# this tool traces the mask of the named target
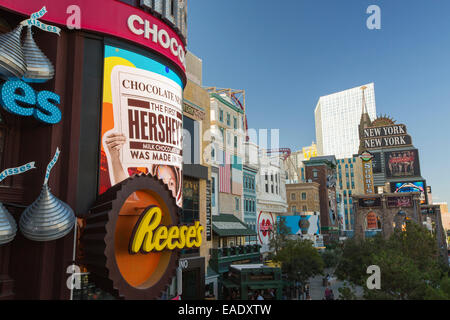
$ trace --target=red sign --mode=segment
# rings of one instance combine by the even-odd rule
[[[89,30],[125,39],[149,48],[161,54],[169,59],[177,65],[183,71],[185,71],[185,50],[182,39],[165,23],[151,15],[143,11],[119,1],[105,0],[32,0],[2,0],[0,6],[13,11],[23,14],[28,17],[33,13],[37,12],[45,6],[48,12],[40,20],[58,24],[63,26],[67,24],[67,20],[71,15],[70,10],[68,14],[66,9],[75,4],[81,9],[81,29],[85,30]]]
[[[258,236],[260,243],[260,244],[264,244],[268,243],[269,236],[273,229],[274,222],[273,217],[271,213],[264,213],[264,215],[262,211],[259,213],[257,225],[258,223]]]

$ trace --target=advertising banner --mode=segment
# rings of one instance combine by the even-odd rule
[[[367,229],[378,229],[377,218],[376,214],[372,211],[370,212],[369,212],[366,218],[367,222]]]
[[[424,181],[417,181],[413,182],[393,182],[389,185],[391,185],[391,192],[399,193],[414,192],[420,192],[420,200],[421,204],[425,204],[426,202],[425,185]]]
[[[315,215],[291,216],[286,216],[282,217],[285,221],[287,227],[289,227],[291,231],[290,233],[296,235],[294,234],[303,235],[318,235],[320,232],[320,223],[319,214]]]
[[[420,170],[418,154],[418,149],[410,149],[412,150],[385,152],[384,156],[385,160],[385,165],[386,177],[390,178],[393,177],[399,177],[420,176]]]
[[[168,67],[156,61],[142,55],[126,50],[106,45],[104,59],[104,77],[101,140],[101,149],[99,191],[100,195],[112,186],[135,174],[149,174],[162,180],[168,187],[176,201],[178,206],[182,205],[182,81],[175,72]]]
[[[403,208],[412,207],[413,205],[413,201],[412,197],[408,196],[404,196],[406,197],[388,197],[387,200],[387,206],[390,208]]]

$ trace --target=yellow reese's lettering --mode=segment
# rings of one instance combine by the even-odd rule
[[[139,252],[148,253],[152,251],[161,251],[167,248],[169,250],[180,249],[185,248],[200,247],[202,242],[202,236],[203,226],[201,226],[199,221],[196,221],[193,226],[173,226],[169,228],[165,226],[159,226],[162,218],[162,212],[160,208],[156,206],[152,206],[147,210],[139,220],[131,239],[130,244],[130,253],[135,254]]]

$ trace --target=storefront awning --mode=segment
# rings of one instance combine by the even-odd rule
[[[239,288],[239,286],[230,280],[226,279],[222,280],[222,285],[227,288]]]
[[[220,237],[239,236],[256,236],[256,232],[248,228],[245,223],[240,220],[232,214],[221,214],[217,216],[213,216],[213,232]]]
[[[208,266],[207,269],[207,273],[205,279],[215,279],[219,277],[220,275],[214,271],[211,267]]]

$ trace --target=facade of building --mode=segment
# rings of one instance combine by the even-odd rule
[[[311,182],[309,183],[286,184],[286,191],[288,208],[288,212],[295,215],[299,214],[303,214],[315,212],[320,212],[319,187],[321,186],[315,182]]]
[[[361,110],[362,92],[360,86],[347,90],[320,97],[315,110],[315,121],[318,156],[334,155],[338,159],[351,157],[358,152],[359,141],[358,126],[361,116]],[[366,96],[367,108],[369,115],[373,120],[376,116],[376,111],[374,83],[366,84]]]
[[[264,255],[270,251],[269,244],[272,231],[278,216],[286,214],[288,207],[286,197],[286,173],[282,159],[278,156],[269,156],[261,149],[259,153],[260,164],[259,171],[256,178],[257,208],[257,231],[259,243],[262,247],[260,252]]]
[[[316,157],[318,155],[316,143],[312,142],[311,146],[303,147],[302,150],[296,151],[291,153],[288,157],[284,159],[284,165],[286,169],[287,175],[287,183],[298,183],[305,182],[305,174],[303,161],[308,160],[312,157]]]
[[[209,94],[202,86],[202,60],[188,52],[186,56],[187,76],[188,81],[183,93],[183,195],[183,206],[180,220],[185,224],[192,224],[196,221],[200,221],[201,225],[206,226],[201,247],[182,251],[180,257],[180,264],[178,275],[181,279],[176,280],[182,285],[182,290],[179,290],[182,299],[203,299],[205,291],[205,277],[209,256],[209,250],[212,246],[211,201],[205,200],[211,197],[211,178],[210,167],[203,157],[205,145],[203,138],[205,131],[210,127]]]
[[[211,118],[210,134],[212,139],[211,148],[211,160],[214,166],[218,168],[219,174],[218,194],[220,213],[232,214],[242,220],[243,216],[243,210],[242,206],[243,200],[243,146],[245,139],[245,129],[244,125],[245,109],[240,106],[227,94],[211,90],[210,93]]]
[[[214,293],[214,298],[223,298],[225,287],[224,279],[232,264],[255,263],[260,261],[260,246],[255,243],[256,234],[255,229],[255,190],[256,186],[255,177],[256,172],[255,163],[248,162],[245,157],[245,140],[246,136],[245,119],[245,105],[236,100],[229,89],[208,88],[210,96],[210,107],[211,121],[209,130],[204,137],[210,143],[205,154],[209,159],[211,166],[211,180],[212,190],[211,194],[213,234],[213,239],[207,277],[210,275],[216,277],[218,285],[213,287],[211,282],[207,284],[212,288],[207,290]]]
[[[353,230],[354,220],[354,216],[352,198],[353,194],[364,194],[362,163],[360,157],[356,155],[350,158],[338,159],[336,167],[337,173],[337,191],[338,215],[341,221],[344,230]]]
[[[244,211],[243,221],[248,225],[250,229],[254,230],[256,232],[256,181],[257,169],[252,168],[244,164],[244,168],[243,183],[244,189],[243,193]]]
[[[159,227],[163,230],[169,225],[178,227],[180,210],[183,204],[183,189],[197,190],[184,200],[192,202],[191,212],[185,211],[184,220],[189,215],[198,221],[187,228],[199,233],[199,241],[192,247],[199,270],[205,266],[201,245],[205,207],[195,208],[195,202],[204,203],[204,186],[209,175],[186,169],[184,187],[182,181],[182,158],[183,90],[186,85],[185,61],[186,29],[186,1],[84,1],[77,3],[82,13],[81,29],[68,29],[66,9],[74,3],[67,0],[26,1],[18,0],[0,2],[0,71],[2,88],[18,85],[37,101],[35,116],[31,116],[22,110],[12,110],[11,103],[2,98],[1,108],[3,157],[0,164],[6,168],[34,162],[37,168],[2,181],[0,200],[13,218],[9,223],[17,225],[17,232],[8,243],[0,245],[0,297],[15,299],[88,299],[101,290],[101,297],[125,299],[168,299],[176,296],[183,285],[177,285],[178,252],[168,248],[162,253],[163,259],[155,261],[151,246],[144,246],[139,234],[132,229],[149,217],[161,218]],[[89,284],[80,291],[67,285],[69,277],[81,271],[83,275],[82,285]],[[30,230],[27,224],[40,214],[46,215],[49,223]],[[60,220],[41,204],[45,202],[59,203],[58,213],[65,218]],[[159,129],[150,121],[157,117],[167,125]],[[65,233],[55,234],[54,225],[61,225],[63,220]],[[195,278],[201,288],[203,282],[200,270]],[[47,163],[53,164],[50,176],[45,172]],[[150,29],[152,40],[144,32],[146,26]],[[42,17],[46,25],[37,22]],[[25,26],[20,23],[29,17]],[[39,210],[31,209],[32,202]]]
[[[336,184],[336,160],[334,156],[322,156],[320,157],[316,157],[304,162],[306,179],[319,184],[320,216],[321,234],[323,234],[325,244],[329,243],[330,240],[338,238],[339,222],[337,213]]]
[[[363,95],[361,116],[359,128],[360,143],[358,151],[360,155],[364,152],[369,152],[369,159],[363,162],[363,166],[367,165],[371,166],[369,174],[371,176],[369,183],[371,192],[378,193],[420,192],[421,204],[429,204],[426,180],[421,176],[419,150],[414,147],[411,136],[408,134],[406,125],[400,124],[388,117],[371,118],[366,106],[366,102]],[[366,179],[365,184],[369,181]],[[364,193],[368,193],[367,189]]]
[[[284,161],[284,165],[286,169],[287,177],[287,183],[291,183],[295,184],[296,183],[305,182],[304,169],[303,161],[305,160],[305,156],[301,150],[297,151],[293,151]]]

